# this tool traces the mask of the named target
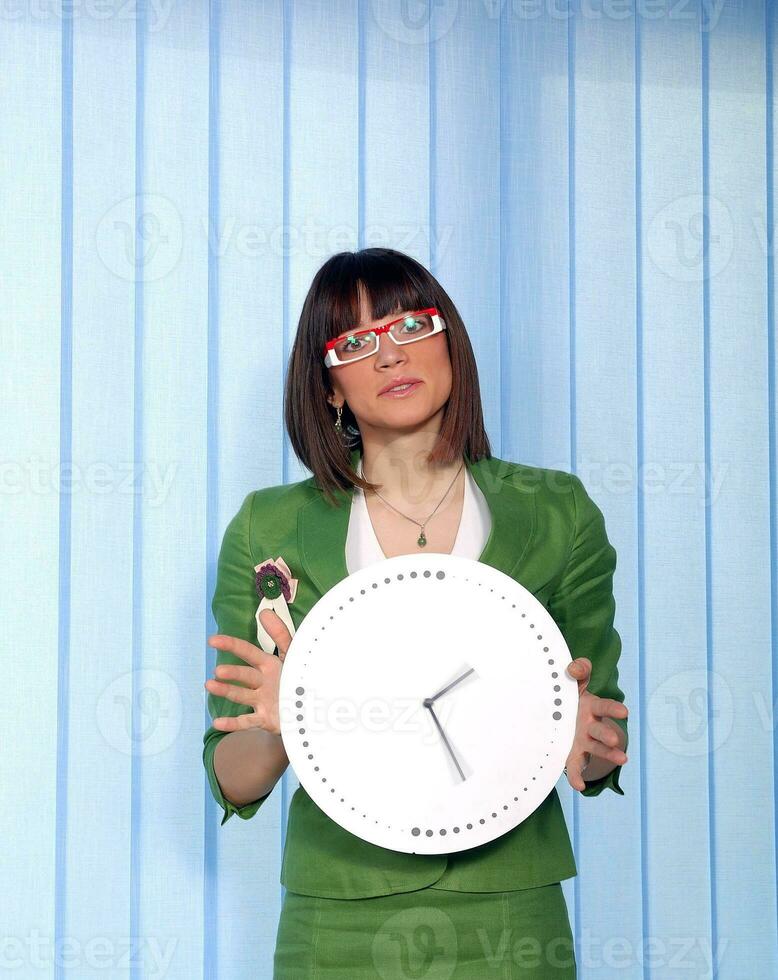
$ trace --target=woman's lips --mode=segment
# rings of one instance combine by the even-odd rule
[[[415,382],[408,387],[400,390],[388,390],[381,393],[380,397],[401,398],[412,395],[415,391],[424,382]]]

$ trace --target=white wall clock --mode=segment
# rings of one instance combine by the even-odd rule
[[[577,682],[565,673],[571,657],[563,635],[544,606],[519,582],[487,564],[448,553],[401,555],[371,564],[338,582],[310,610],[295,633],[284,661],[279,692],[282,740],[296,775],[315,803],[346,830],[379,846],[411,853],[450,853],[483,844],[513,829],[539,806],[557,782],[573,743],[578,703]]]

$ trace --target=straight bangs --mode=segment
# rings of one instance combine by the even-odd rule
[[[319,307],[322,315],[316,326],[322,331],[318,339],[322,350],[328,340],[360,327],[360,295],[367,306],[370,319],[379,319],[408,310],[418,310],[437,305],[428,286],[407,264],[392,256],[371,254],[366,250],[360,253],[348,253],[342,262],[333,268],[331,282],[324,277],[321,286],[328,298],[328,303]]]

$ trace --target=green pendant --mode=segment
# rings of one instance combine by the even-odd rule
[[[417,541],[418,546],[425,546],[427,542],[426,537],[423,530],[423,528]]]

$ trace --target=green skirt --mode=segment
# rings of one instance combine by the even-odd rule
[[[339,899],[308,896],[286,890],[277,928],[273,980],[404,980],[409,977],[430,980],[514,980],[518,978],[538,980],[573,980],[577,977],[572,933],[561,881],[542,886],[503,892],[461,892],[439,889],[433,885],[413,891],[360,899]]]

